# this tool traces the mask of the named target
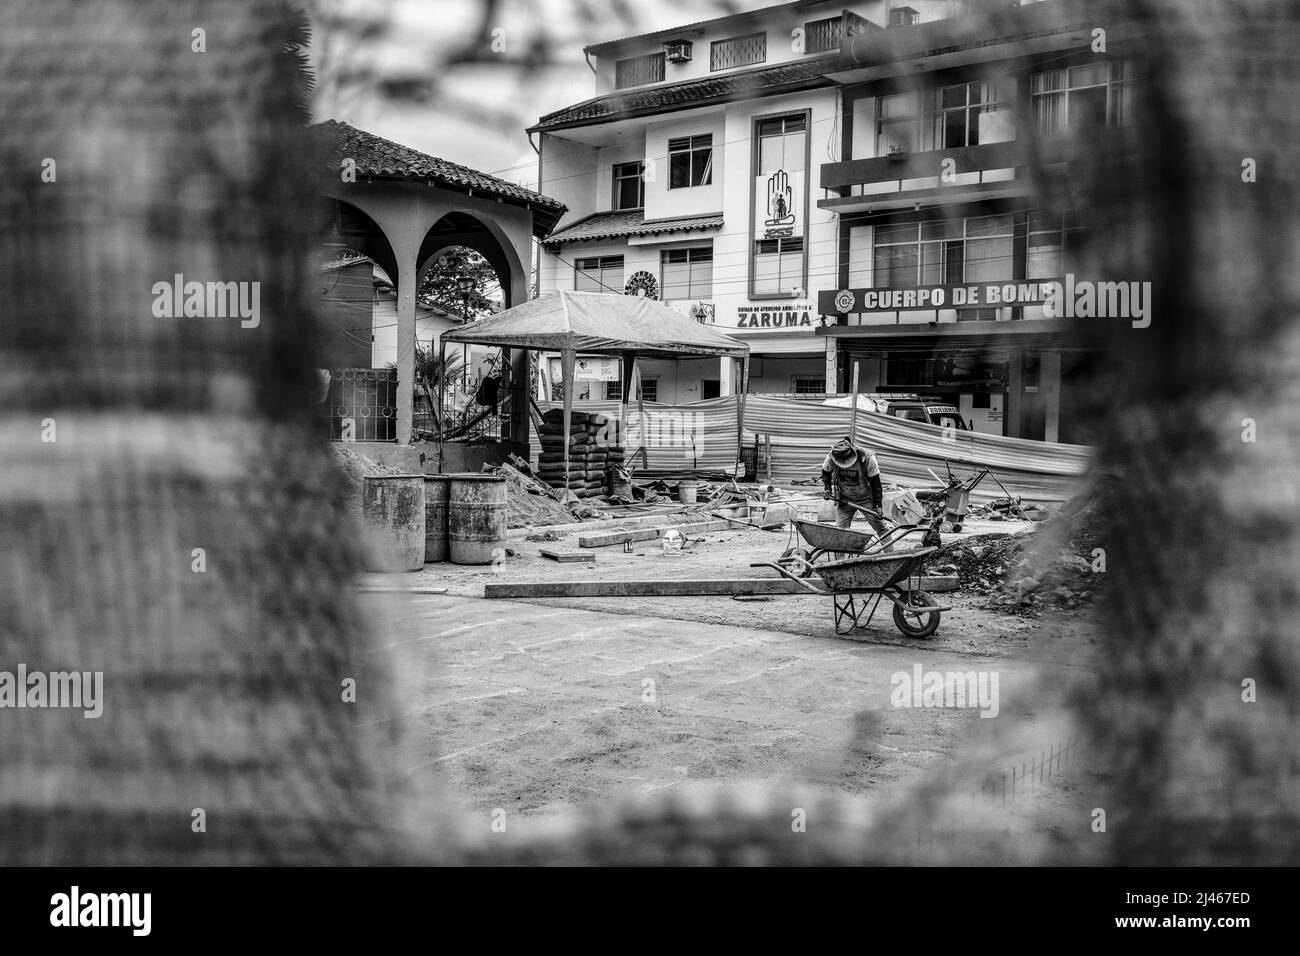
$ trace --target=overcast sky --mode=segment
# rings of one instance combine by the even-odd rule
[[[316,0],[311,3],[317,73],[316,119],[336,119],[430,154],[525,184],[536,182],[536,158],[523,130],[543,114],[594,96],[594,77],[581,52],[585,45],[680,25],[729,13],[773,5],[770,0],[498,0]],[[545,44],[545,67],[529,72],[515,64],[539,44]],[[504,51],[473,42],[483,26]],[[480,57],[482,62],[446,63],[458,54]]]

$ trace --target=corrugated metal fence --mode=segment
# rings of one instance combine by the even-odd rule
[[[1011,492],[1037,502],[1065,501],[1076,491],[1092,457],[1089,446],[1050,443],[957,431],[861,411],[857,420],[856,442],[877,454],[884,480],[906,486],[934,486],[927,467],[944,477],[946,459],[961,478],[984,466],[990,466]],[[643,428],[634,405],[628,407],[625,444],[628,455],[644,443],[652,471],[729,468],[737,459],[736,395],[681,405],[646,403]],[[786,398],[750,395],[746,402],[744,447],[752,447],[756,434],[771,436],[773,481],[781,482],[817,478],[828,447],[849,432],[851,409]],[[576,401],[575,410],[602,413],[617,421],[621,406],[617,401]],[[972,496],[974,501],[986,501],[1002,495],[996,484],[986,479]],[[545,403],[542,408],[559,407],[557,403]]]

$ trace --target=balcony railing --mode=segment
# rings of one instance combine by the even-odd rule
[[[1020,166],[1026,163],[1026,150],[1016,140],[982,145],[822,164],[820,174],[821,188],[847,194],[854,186],[892,181],[914,180],[941,177],[947,168],[958,175]]]

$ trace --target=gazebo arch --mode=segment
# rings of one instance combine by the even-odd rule
[[[510,239],[496,223],[480,218],[475,214],[461,208],[450,211],[430,227],[422,243],[418,257],[420,278],[442,251],[455,246],[467,247],[482,255],[502,281],[505,309],[519,304],[528,297],[529,266],[519,259],[518,253]],[[523,297],[517,299],[512,276],[524,276]]]
[[[392,251],[392,264],[380,262],[397,283],[397,368],[398,380],[397,443],[410,444],[412,433],[414,362],[416,343],[416,300],[422,271],[440,249],[462,244],[482,253],[499,275],[508,307],[528,299],[532,239],[547,236],[566,208],[558,201],[469,168],[428,155],[336,121],[328,121],[312,127],[321,155],[319,189],[322,195],[347,203],[372,220]],[[515,443],[527,443],[527,399],[511,402],[510,440]],[[511,377],[519,389],[528,380],[522,351],[511,359],[520,366]],[[465,234],[451,242],[441,241],[448,227]]]

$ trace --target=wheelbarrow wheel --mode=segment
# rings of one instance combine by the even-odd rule
[[[787,560],[794,557],[800,558],[805,562],[812,563],[812,556],[807,549],[799,547],[787,548],[776,562],[787,569],[797,577],[806,578],[812,576],[812,570],[805,564]]]
[[[905,636],[913,638],[925,638],[931,636],[939,627],[941,611],[916,612],[906,611],[896,603],[893,608],[893,619],[896,626]],[[910,606],[931,606],[937,603],[929,593],[921,590],[911,590],[903,594],[903,601]]]

